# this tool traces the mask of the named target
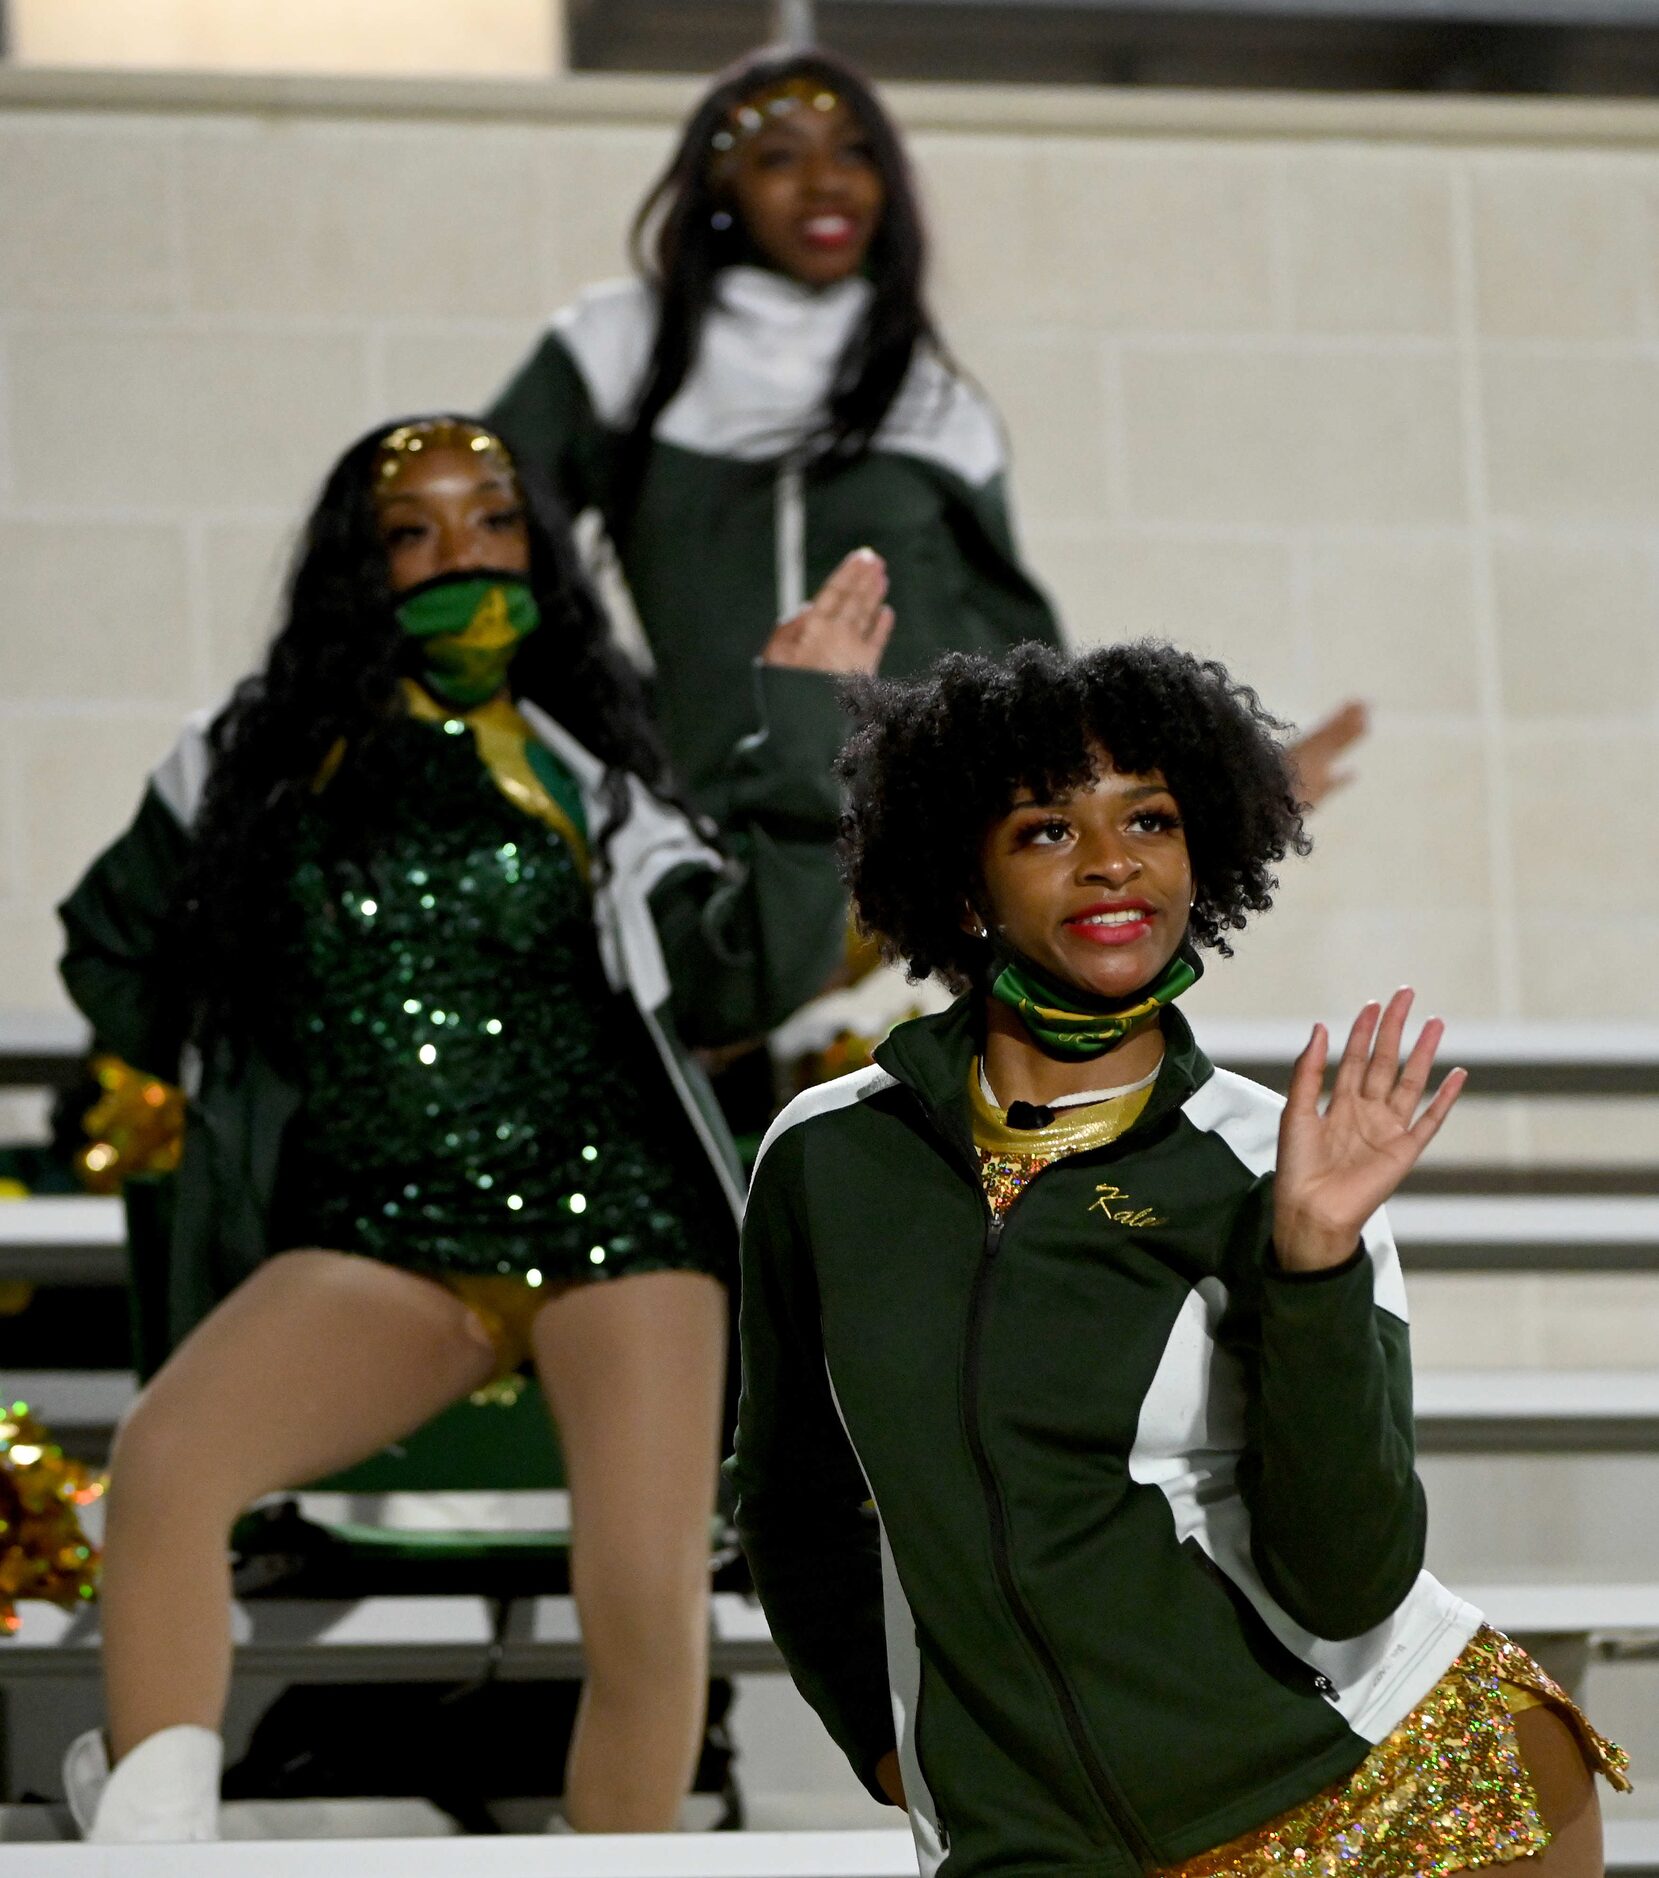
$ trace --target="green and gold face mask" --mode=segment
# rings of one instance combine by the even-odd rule
[[[432,694],[463,710],[482,703],[500,691],[521,641],[541,623],[538,603],[526,579],[521,574],[482,570],[461,570],[440,575],[404,592],[396,601],[395,614],[405,633],[419,643],[415,674]]]
[[[1194,984],[1202,971],[1202,959],[1188,946],[1183,946],[1150,983],[1122,1002],[1108,1002],[1045,975],[1027,956],[994,942],[990,995],[1016,1011],[1032,1038],[1049,1054],[1070,1060],[1098,1056],[1155,1023],[1162,1009]]]

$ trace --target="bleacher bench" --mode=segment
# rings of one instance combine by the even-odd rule
[[[1571,1195],[1417,1197],[1407,1193],[1390,1202],[1389,1214],[1408,1272],[1659,1272],[1659,1197]],[[64,1286],[113,1286],[125,1283],[124,1224],[119,1200],[93,1197],[32,1197],[0,1202],[0,1279]]]
[[[1449,1023],[1438,1059],[1445,1066],[1463,1065],[1470,1071],[1470,1093],[1485,1096],[1644,1096],[1659,1093],[1659,1023],[1460,1020]],[[1203,1048],[1215,1063],[1274,1087],[1283,1087],[1294,1059],[1309,1040],[1311,1020],[1207,1018],[1200,1014],[1193,1020]],[[1332,1035],[1333,1053],[1339,1051],[1346,1031]]]
[[[566,1595],[496,1601],[476,1596],[372,1597],[354,1600],[272,1598],[237,1601],[232,1618],[238,1673],[311,1683],[399,1681],[466,1682],[487,1672],[505,1679],[576,1679],[582,1674],[583,1657],[574,1604]],[[0,1643],[0,1682],[98,1676],[100,1639],[96,1606],[69,1611],[35,1601],[20,1604],[21,1629]],[[711,1674],[736,1675],[781,1670],[782,1661],[758,1606],[737,1593],[715,1593],[711,1617]]]
[[[0,1011],[0,1086],[55,1088],[70,1085],[81,1073],[90,1043],[87,1025],[77,1014],[69,1012],[28,1012]]]
[[[118,1867],[109,1848],[70,1845],[7,1847],[8,1878],[125,1878],[545,1878],[916,1878],[916,1856],[908,1830],[888,1829],[829,1832],[682,1833],[665,1835],[400,1839],[320,1842],[272,1841],[121,1848]],[[1614,1821],[1606,1826],[1607,1870],[1619,1878],[1659,1878],[1659,1820]]]
[[[253,1841],[114,1848],[74,1845],[6,1846],[6,1878],[338,1878],[916,1878],[915,1850],[909,1832],[900,1827],[867,1831],[764,1833],[732,1832],[615,1836],[515,1836],[316,1841]]]
[[[1422,1453],[1485,1451],[1522,1452],[1659,1452],[1659,1370],[1469,1369],[1418,1371],[1414,1379],[1418,1447]],[[13,1371],[0,1378],[0,1391],[29,1405],[69,1448],[91,1450],[107,1441],[136,1391],[135,1379],[124,1371]]]
[[[1483,1095],[1626,1096],[1659,1094],[1659,1023],[1457,1020],[1449,1025],[1440,1060],[1470,1069],[1473,1092]],[[0,1085],[59,1086],[73,1079],[89,1045],[85,1022],[71,1013],[0,1012]],[[1209,1017],[1200,1012],[1195,1019],[1205,1051],[1220,1065],[1272,1085],[1282,1085],[1292,1062],[1307,1041],[1312,1020]]]
[[[112,1197],[40,1196],[0,1201],[0,1280],[66,1287],[116,1287],[126,1284],[125,1223],[121,1200]]]

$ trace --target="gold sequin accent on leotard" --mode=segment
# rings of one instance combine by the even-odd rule
[[[1559,1714],[1577,1737],[1588,1765],[1621,1791],[1629,1790],[1628,1755],[1597,1732],[1563,1689],[1522,1649],[1490,1626],[1483,1626],[1421,1704],[1348,1777],[1249,1833],[1155,1875],[1165,1878],[1426,1878],[1503,1863],[1541,1853],[1550,1842],[1529,1774],[1520,1756],[1505,1687],[1526,1692]]]
[[[1144,1109],[1152,1091],[1149,1082],[1100,1101],[1057,1111],[1053,1121],[1040,1130],[1015,1130],[1007,1126],[1006,1113],[988,1099],[982,1086],[979,1061],[975,1058],[969,1074],[970,1116],[982,1185],[994,1213],[1000,1217],[1038,1173],[1061,1158],[1106,1145],[1128,1131]]]
[[[495,784],[515,807],[552,827],[566,843],[584,880],[590,878],[591,864],[586,831],[578,826],[567,809],[557,802],[531,764],[530,753],[535,735],[511,699],[501,696],[465,710],[452,708],[439,702],[411,677],[402,681],[405,702],[411,716],[446,726],[461,723],[471,732],[477,751]]]

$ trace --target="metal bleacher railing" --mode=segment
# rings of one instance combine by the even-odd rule
[[[236,1614],[238,1660],[244,1669],[314,1681],[451,1680],[487,1673],[512,1678],[579,1675],[582,1646],[567,1597],[373,1596],[351,1599],[270,1597],[243,1601]],[[1443,1168],[1435,1192],[1403,1194],[1390,1209],[1408,1273],[1659,1273],[1659,1151],[1651,1168],[1623,1171],[1623,1191],[1597,1193],[1576,1180],[1572,1193],[1449,1191],[1457,1176]],[[1425,1452],[1659,1453],[1659,1359],[1643,1370],[1428,1369],[1417,1377],[1418,1441]],[[1466,1063],[1479,1093],[1509,1097],[1651,1097],[1659,1094],[1659,1026],[1462,1024],[1450,1034],[1444,1060]],[[1659,1581],[1634,1583],[1500,1583],[1457,1586],[1510,1633],[1542,1642],[1646,1653],[1659,1646]],[[124,1230],[118,1201],[90,1198],[26,1198],[0,1203],[0,1280],[104,1287],[124,1282]],[[115,1371],[15,1371],[0,1380],[7,1395],[25,1397],[72,1447],[101,1448],[134,1390],[133,1378]],[[69,1612],[26,1604],[21,1632],[0,1645],[0,1679],[93,1676],[98,1661],[96,1609]],[[59,1086],[71,1080],[86,1042],[78,1027],[63,1019],[0,1020],[0,1084]],[[1218,1063],[1280,1086],[1308,1030],[1297,1022],[1208,1022],[1203,1038]],[[735,1674],[782,1668],[762,1615],[740,1594],[716,1595],[711,1643],[715,1673]],[[824,1841],[806,1867],[789,1860],[776,1870],[870,1873],[911,1870],[907,1841],[885,1835],[791,1835]],[[1622,1874],[1659,1873],[1659,1827],[1609,1824],[1609,1868]],[[372,1496],[354,1496],[353,1517],[373,1517]],[[530,1522],[557,1528],[559,1515]]]

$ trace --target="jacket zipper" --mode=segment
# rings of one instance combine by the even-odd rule
[[[988,1516],[994,1567],[1003,1596],[1058,1701],[1073,1749],[1102,1812],[1145,1869],[1158,1863],[1118,1784],[1090,1741],[1074,1691],[1059,1661],[1014,1580],[1009,1549],[1005,1503],[984,1443],[979,1417],[980,1351],[992,1276],[1006,1221],[1023,1196],[1015,1198],[1005,1215],[989,1214],[982,1254],[970,1296],[967,1338],[961,1383],[964,1425]]]
[[[804,476],[800,454],[791,452],[780,464],[775,475],[774,508],[776,605],[778,621],[790,619],[806,605]]]

